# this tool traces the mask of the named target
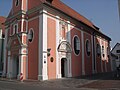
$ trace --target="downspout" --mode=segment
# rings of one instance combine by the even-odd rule
[[[95,41],[94,36],[95,38],[95,32],[93,32],[93,66],[94,64],[93,70],[94,68],[94,73],[96,73],[96,63],[95,56],[96,58],[95,51]]]
[[[1,48],[0,53],[0,71],[2,71],[2,33],[1,22],[0,25],[0,35],[1,33],[0,38],[0,50]]]
[[[2,49],[1,56],[2,68],[2,72],[3,70],[3,64],[4,60],[3,62],[4,58],[4,39],[5,39],[2,35],[2,46],[1,51]]]

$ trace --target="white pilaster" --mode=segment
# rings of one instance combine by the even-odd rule
[[[72,71],[71,58],[71,53],[69,53],[68,58],[68,69],[69,73],[68,71],[68,77],[72,77]],[[70,21],[67,21],[68,25],[67,36],[67,40],[71,46],[71,30]]]
[[[11,70],[11,65],[12,67],[11,62],[11,55],[10,57],[11,53],[12,52],[8,51],[8,59],[7,66],[8,64],[7,71],[7,78],[11,78],[12,73]]]
[[[18,81],[20,79],[21,67],[21,62],[22,64],[21,59],[21,55],[19,55],[19,73],[17,77]],[[21,50],[19,50],[19,53],[21,53]]]
[[[22,43],[23,45],[27,45],[27,34],[23,33],[22,34]],[[26,37],[26,43],[24,43],[24,37]]]
[[[24,22],[24,19],[22,19],[21,22],[21,32],[23,32],[23,28],[24,24],[23,26]],[[22,18],[24,18],[24,15],[22,15]],[[22,0],[22,1],[23,1],[24,0]]]
[[[102,51],[102,39],[100,37],[100,41],[101,51],[101,70],[103,73],[103,65],[102,60],[103,62]]]
[[[67,63],[68,61],[67,65],[68,67],[67,66],[68,70],[68,77],[72,77],[72,71],[71,58],[71,53],[68,54],[68,58]]]
[[[18,80],[19,78],[21,73],[22,73],[24,78],[22,79],[27,79],[28,77],[28,63],[27,58],[28,60],[27,56],[27,52],[28,53],[26,48],[24,48],[22,47],[19,51],[19,69]],[[24,67],[24,61],[26,63],[26,67]],[[24,72],[25,69],[26,72]],[[25,53],[25,51],[26,51],[26,52]],[[25,57],[25,58],[24,59],[24,57]]]
[[[39,17],[39,34],[40,32],[39,37],[39,68],[38,75],[39,73],[38,78],[40,80],[47,80],[48,79],[47,68],[47,52],[46,54],[47,50],[47,14],[46,16],[47,11],[43,10],[40,12],[41,14]]]
[[[60,32],[59,19],[61,17],[57,16],[56,17],[56,78],[60,78],[60,74],[59,70],[60,72],[59,68],[60,70],[59,64],[59,60],[60,62],[59,57],[58,50],[57,49],[59,45],[60,35],[59,34]]]
[[[105,60],[105,72],[107,72],[107,65],[106,64],[107,60],[107,56],[106,52],[107,50],[106,45],[106,41],[104,41],[104,47],[106,48],[104,48]]]
[[[21,10],[23,10],[23,6],[24,2],[23,4],[24,0],[20,0],[22,1]]]
[[[8,33],[8,29],[6,29],[5,32],[5,36],[4,49],[4,56],[3,54],[4,60],[3,72],[3,76],[7,75],[6,74],[6,62],[7,64],[6,60],[6,56],[7,56],[6,52],[7,52],[6,48],[7,44],[7,40],[8,36],[7,37]]]
[[[20,78],[20,74],[22,73],[23,75],[23,66],[22,53],[22,49],[23,48],[19,49],[19,73],[17,77],[18,81]]]
[[[70,25],[71,27],[70,22],[71,21],[67,21],[68,25],[67,36],[67,40],[71,46],[71,30],[70,32],[71,28]]]
[[[82,41],[82,75],[85,75],[85,69],[84,56],[84,33],[85,32],[81,31],[81,35],[82,39],[81,37]]]

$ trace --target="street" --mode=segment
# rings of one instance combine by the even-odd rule
[[[70,90],[70,88],[64,88],[52,87],[48,87],[50,86],[46,87],[36,84],[28,83],[27,84],[23,82],[24,83],[20,82],[10,82],[4,81],[0,81],[0,90],[49,90],[47,89],[52,90]],[[72,88],[72,90],[79,90],[76,88]],[[83,88],[80,88],[82,89],[78,89],[81,90],[87,90]]]
[[[94,75],[85,77],[71,78],[67,78],[54,80],[42,81],[34,81],[30,80],[22,82],[15,80],[4,79],[0,78],[0,90],[49,90],[47,89],[52,90],[71,90],[69,89],[74,90],[120,90],[120,78],[114,77],[112,73],[105,73],[107,74]]]

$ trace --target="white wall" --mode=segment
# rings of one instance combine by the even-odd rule
[[[117,57],[118,55],[118,59],[116,59],[116,66],[118,67],[120,64],[120,53],[115,52],[118,50],[120,50],[120,44],[118,43],[117,43],[111,52],[112,53],[116,55]]]

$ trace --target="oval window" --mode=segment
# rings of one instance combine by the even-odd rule
[[[86,42],[86,52],[89,57],[90,55],[90,50],[91,52],[90,47],[90,41],[88,39]]]
[[[18,6],[19,4],[19,0],[16,0],[15,2],[15,6]]]
[[[30,42],[34,41],[33,40],[34,34],[33,29],[30,29],[28,36],[29,43]]]
[[[76,37],[75,35],[74,40],[74,51],[77,56],[80,52],[80,41],[77,35]]]

